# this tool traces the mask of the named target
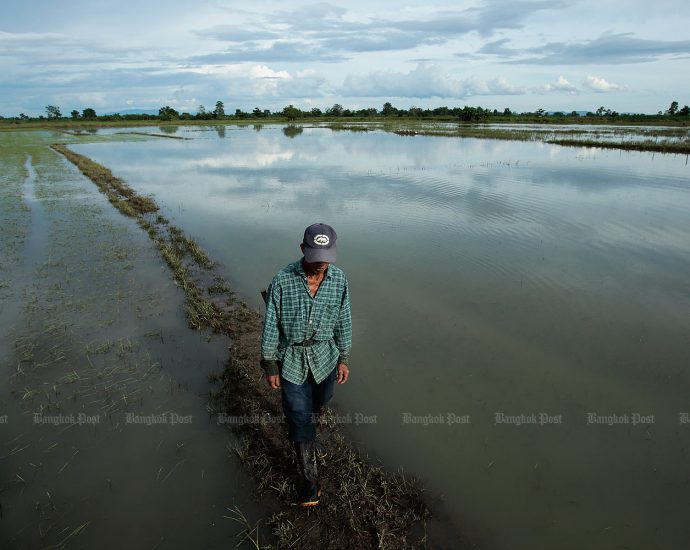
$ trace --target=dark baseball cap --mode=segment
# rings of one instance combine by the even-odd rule
[[[304,247],[304,256],[306,261],[310,263],[323,262],[334,263],[336,260],[336,245],[337,235],[335,231],[331,226],[321,223],[315,223],[305,229],[303,241]]]

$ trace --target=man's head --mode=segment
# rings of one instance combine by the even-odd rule
[[[331,226],[321,223],[316,223],[306,228],[304,234],[303,241],[300,246],[305,258],[306,262],[312,264],[327,264],[336,262],[336,245],[337,235],[335,231]]]

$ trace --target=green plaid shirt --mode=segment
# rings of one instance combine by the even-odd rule
[[[305,383],[310,369],[317,383],[324,380],[338,363],[347,364],[352,337],[351,315],[348,285],[345,275],[341,269],[331,263],[314,298],[310,294],[301,259],[283,268],[273,279],[266,294],[266,313],[263,327],[261,347],[261,365],[267,375],[279,374],[288,381],[297,384]],[[312,347],[294,345],[310,339],[317,341]]]

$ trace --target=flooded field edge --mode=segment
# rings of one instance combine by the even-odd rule
[[[335,131],[364,131],[379,130],[403,136],[425,136],[471,138],[516,141],[537,141],[565,147],[582,147],[671,154],[690,155],[690,136],[686,122],[665,123],[652,125],[641,123],[629,126],[608,121],[604,123],[614,129],[609,140],[603,140],[591,135],[592,129],[600,127],[601,121],[522,122],[512,123],[495,123],[490,126],[480,123],[426,120],[422,119],[413,120],[323,120],[306,118],[292,121],[281,119],[270,120],[216,121],[185,120],[162,122],[153,120],[116,123],[91,122],[38,124],[27,125],[26,130],[53,129],[66,135],[79,137],[102,128],[152,127],[156,126],[167,131],[178,126],[208,126],[212,127],[231,126],[243,127],[248,126],[279,125],[288,128],[306,128],[310,127],[329,128]],[[185,140],[191,139],[169,133],[156,133],[140,131],[124,131],[117,134]],[[566,135],[553,135],[553,128],[567,125],[568,131],[557,133]],[[638,131],[643,131],[644,139],[627,139]],[[0,131],[14,131],[15,127],[0,126]]]
[[[52,148],[70,161],[104,193],[113,206],[127,216],[134,218],[153,241],[185,296],[185,313],[190,329],[206,329],[229,336],[232,342],[225,369],[210,380],[219,385],[211,397],[212,412],[216,414],[260,418],[259,422],[240,423],[234,427],[243,437],[233,450],[257,482],[262,492],[271,494],[281,505],[281,510],[265,520],[275,537],[278,547],[289,547],[297,543],[332,548],[398,548],[424,545],[436,538],[426,525],[436,523],[423,489],[417,481],[399,472],[391,473],[358,450],[329,416],[321,430],[325,451],[320,458],[326,464],[323,485],[327,500],[315,510],[305,511],[291,504],[294,491],[293,470],[293,454],[279,422],[269,420],[282,417],[278,395],[265,387],[258,364],[261,315],[235,296],[223,277],[214,271],[214,264],[196,242],[162,216],[154,200],[138,194],[105,167],[61,144],[53,144]],[[453,539],[453,547],[461,540],[455,528],[444,525],[438,529],[444,532],[437,541]],[[246,522],[246,539],[259,543],[251,537],[259,532]],[[236,509],[236,521],[243,523],[242,511]]]
[[[189,537],[174,525],[183,520],[194,527],[193,541],[220,548],[220,540],[232,540],[239,529],[220,515],[227,504],[239,503],[247,516],[256,517],[256,491],[242,495],[249,478],[235,462],[228,469],[226,444],[234,435],[207,420],[204,376],[179,369],[197,359],[203,372],[221,364],[219,351],[227,348],[225,336],[208,340],[188,329],[181,313],[179,290],[167,276],[167,269],[137,225],[110,207],[102,195],[69,163],[49,149],[43,138],[23,135],[2,142],[1,208],[14,223],[1,226],[3,291],[0,295],[2,367],[0,466],[0,544],[4,548],[123,547],[130,540],[141,546],[189,547]],[[154,412],[165,415],[189,414],[189,423],[171,428],[131,423],[128,418]],[[181,491],[198,504],[189,511],[172,495]]]

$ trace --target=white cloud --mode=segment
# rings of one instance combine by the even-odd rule
[[[75,95],[76,98],[79,103],[84,105],[88,105],[92,107],[97,106],[99,107],[107,105],[107,95],[103,92],[83,92]]]
[[[0,42],[15,43],[33,43],[50,40],[66,38],[65,35],[56,33],[36,33],[32,32],[18,33],[13,33],[4,31],[0,31]]]
[[[511,95],[523,93],[520,89],[510,83],[505,78],[500,77],[489,80],[482,80],[475,77],[471,77],[464,79],[456,79],[447,74],[441,67],[424,63],[420,63],[416,68],[406,73],[380,71],[364,75],[350,75],[346,78],[341,90],[344,95],[358,97],[394,97],[427,98],[435,97],[444,98],[463,98],[475,95]]]
[[[583,82],[583,86],[584,86],[591,90],[596,92],[603,93],[619,91],[625,88],[618,85],[607,81],[603,78],[595,76],[589,75]]]
[[[292,79],[292,77],[286,70],[280,71],[275,71],[264,65],[254,65],[250,70],[249,74],[249,78],[253,80],[258,79]]]
[[[562,92],[572,94],[576,94],[578,91],[577,87],[571,83],[561,74],[555,82],[546,84],[542,88],[543,91],[548,92]]]

